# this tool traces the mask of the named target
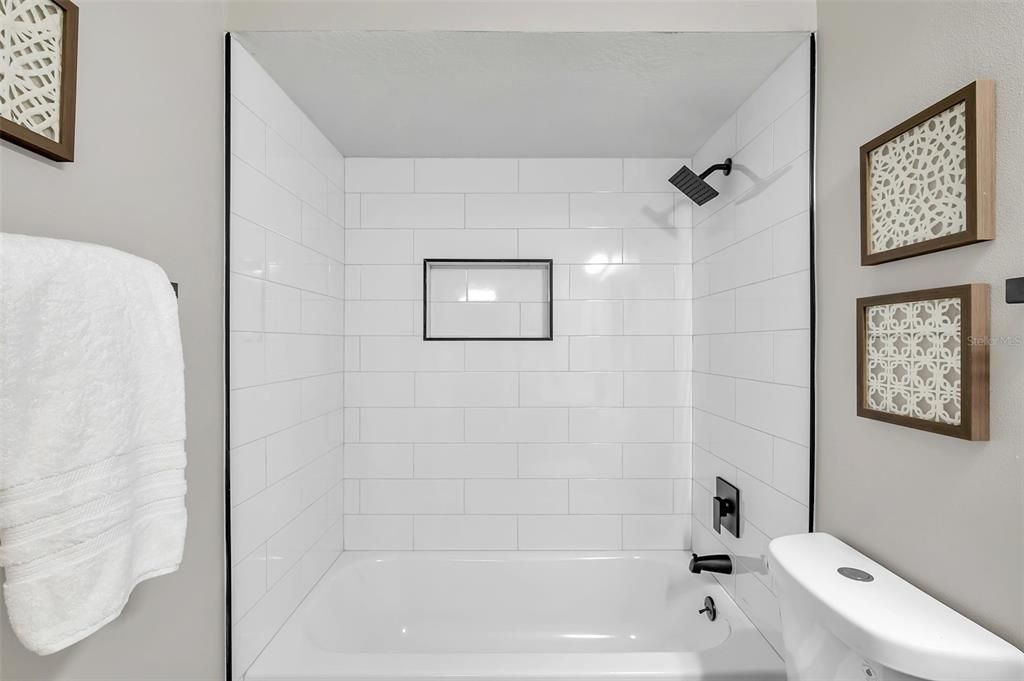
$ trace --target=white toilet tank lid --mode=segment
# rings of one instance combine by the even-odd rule
[[[843,542],[825,532],[780,537],[769,543],[770,567],[779,583],[782,598],[798,598],[813,608],[821,623],[852,649],[868,659],[905,674],[936,681],[1019,681],[1024,678],[1024,652],[941,603]],[[837,570],[846,566],[872,575],[873,581],[858,581],[842,575]]]

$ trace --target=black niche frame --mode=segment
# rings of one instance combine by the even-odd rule
[[[424,341],[522,341],[526,342],[539,341],[552,341],[554,336],[553,329],[554,292],[553,285],[553,259],[501,259],[479,258],[427,258],[423,259],[422,310],[423,322],[422,337]],[[431,337],[428,332],[428,304],[427,291],[430,266],[434,264],[454,264],[459,263],[485,265],[541,265],[547,267],[548,279],[548,314],[547,335],[532,337],[502,337],[492,336],[470,337]]]

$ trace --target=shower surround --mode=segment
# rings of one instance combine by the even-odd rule
[[[690,204],[665,181],[686,159],[496,159],[352,158],[346,159],[345,549],[686,549],[690,538]],[[422,334],[423,258],[553,258],[554,335],[551,341],[423,341]],[[501,303],[499,288],[480,281],[476,295]]]
[[[765,562],[768,539],[809,529],[811,423],[810,126],[810,44],[804,43],[691,158],[344,158],[242,47],[232,44],[231,168],[230,383],[233,675],[239,679],[285,624],[343,551],[429,551],[405,556],[458,560],[507,552],[680,551],[732,554],[736,574],[715,577],[772,645],[780,651],[778,606]],[[553,341],[424,341],[422,335],[423,258],[553,258]],[[699,169],[732,156],[733,173],[708,179],[722,195],[697,208],[667,182],[683,163]],[[741,540],[711,530],[711,492],[718,474],[741,489]],[[501,285],[481,279],[473,295],[500,302]]]

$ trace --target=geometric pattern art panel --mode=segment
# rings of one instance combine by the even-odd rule
[[[0,0],[0,97],[0,116],[53,141],[60,141],[62,45],[64,10],[51,0]]]
[[[962,417],[962,365],[961,348],[963,311],[961,298],[942,298],[868,306],[865,310],[865,399],[867,407],[875,411],[944,424],[960,425]]]
[[[963,232],[967,229],[967,104],[961,101],[869,152],[869,194],[868,253],[879,253]]]

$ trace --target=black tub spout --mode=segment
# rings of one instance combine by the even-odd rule
[[[689,566],[690,572],[699,574],[704,571],[725,574],[732,574],[732,562],[730,556],[726,554],[719,554],[699,556],[695,552],[692,556]]]

